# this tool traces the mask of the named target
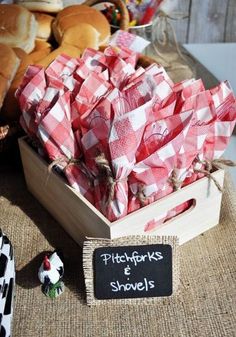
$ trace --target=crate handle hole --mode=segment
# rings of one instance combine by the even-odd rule
[[[171,221],[176,219],[177,217],[182,216],[191,211],[195,208],[196,204],[196,199],[192,198],[178,205],[155,218],[151,220],[146,223],[144,228],[144,232],[150,232],[155,230],[159,227]]]

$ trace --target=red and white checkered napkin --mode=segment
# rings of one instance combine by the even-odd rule
[[[74,129],[81,128],[82,134],[85,134],[91,126],[90,123],[95,118],[101,117],[106,119],[111,118],[109,111],[111,111],[111,101],[120,96],[118,89],[124,85],[131,74],[135,73],[134,66],[130,63],[134,63],[134,53],[123,50],[123,57],[126,58],[126,62],[121,58],[122,54],[120,54],[109,46],[104,53],[98,52],[88,48],[84,53],[82,59],[82,63],[76,72],[79,77],[85,79],[81,85],[73,103],[72,104],[72,124]],[[94,109],[96,113],[91,113]]]
[[[168,116],[172,112],[182,114],[182,111],[191,110],[193,111],[193,116],[190,128],[186,131],[184,142],[183,142],[179,152],[176,157],[175,168],[175,178],[177,181],[179,186],[188,184],[196,180],[200,175],[194,172],[195,163],[193,166],[194,160],[198,157],[199,153],[203,153],[203,148],[210,129],[211,123],[215,118],[215,110],[212,101],[210,92],[204,90],[204,86],[200,80],[196,81],[190,80],[175,85],[174,90],[176,94],[169,97],[165,107],[160,110],[161,115]],[[147,231],[155,229],[159,225],[189,208],[191,205],[191,199],[166,212],[148,222],[145,229]]]
[[[107,66],[106,59],[104,53],[98,51],[90,48],[86,48],[80,60],[80,65],[77,69],[76,72],[76,76],[84,80],[93,72],[97,73],[101,76],[105,77],[105,81],[109,79],[109,74],[107,70]]]
[[[63,169],[70,185],[76,189],[91,202],[93,202],[93,195],[87,174],[87,170],[85,173],[85,165],[81,166],[79,162],[75,164],[75,159],[79,160],[81,153],[71,127],[70,114],[70,92],[68,90],[63,94],[59,95],[50,110],[42,116],[38,126],[38,137],[43,144],[45,150],[50,160],[56,162],[54,163]]]
[[[67,56],[61,55],[54,61],[50,65],[45,71],[42,67],[36,66],[29,66],[24,76],[23,80],[16,93],[22,113],[20,122],[25,131],[32,136],[37,133],[37,125],[41,117],[41,114],[50,109],[51,105],[54,104],[55,97],[60,94],[60,89],[63,93],[66,80],[70,77],[78,63],[77,59],[72,59]]]
[[[73,105],[73,111],[72,120],[73,128],[77,128],[80,127],[83,135],[90,127],[91,120],[90,115],[91,111],[95,108],[101,98],[107,95],[112,88],[112,85],[108,81],[104,81],[104,79],[95,72],[91,72],[88,76],[82,83],[79,91],[74,100]]]
[[[168,181],[176,164],[177,157],[182,144],[184,143],[186,135],[190,127],[193,115],[192,110],[184,113],[172,116],[160,121],[154,122],[148,125],[145,130],[141,143],[136,154],[136,163],[129,177],[130,194],[129,207],[129,212],[133,211],[141,206],[142,200],[140,203],[140,190],[141,194],[144,198],[144,204],[148,204],[172,192],[173,190],[173,185]]]
[[[153,93],[158,96],[160,100],[163,100],[173,92],[172,87],[173,87],[173,83],[168,76],[166,72],[162,66],[155,64],[151,65],[145,69],[141,67],[136,70],[128,79],[127,83],[124,89],[127,89],[134,85],[138,83],[144,82],[146,86],[147,85],[152,88]]]
[[[193,80],[188,80],[178,83],[173,86],[173,94],[168,97],[157,114],[155,114],[165,118],[173,114],[180,114],[183,112],[191,110],[193,111],[193,117],[191,122],[191,126],[185,136],[185,141],[182,145],[177,157],[175,169],[175,177],[179,182],[179,187],[187,175],[192,175],[193,171],[191,167],[194,160],[203,147],[204,142],[208,132],[209,126],[207,126],[214,116],[211,105],[211,97],[210,93],[206,91],[201,80]]]
[[[135,52],[140,53],[151,43],[147,40],[137,35],[132,34],[128,32],[120,30],[117,30],[112,36],[109,43],[110,45],[124,48],[125,47]]]
[[[182,146],[179,153],[178,158],[175,169],[176,178],[182,182],[185,180],[186,176],[190,177],[194,173],[192,167],[193,162],[199,154],[203,151],[203,147],[210,128],[210,124],[215,117],[215,112],[214,108],[212,104],[211,96],[209,91],[202,91],[194,95],[188,97],[182,103],[181,111],[191,110],[193,111],[193,117],[191,127],[186,135],[185,141]]]
[[[135,67],[134,69],[137,59],[137,54],[127,50],[127,51],[123,49],[121,50],[119,49],[117,50],[111,47],[108,47],[104,52],[104,54],[106,58],[106,64],[109,71],[110,79],[111,84],[115,87],[121,90],[122,90],[130,76],[135,73]]]
[[[163,75],[168,83],[169,83],[171,92],[164,98],[160,105],[155,107],[153,112],[154,114],[154,120],[160,120],[181,112],[183,111],[187,111],[192,109],[192,107],[183,109],[182,108],[183,103],[186,98],[191,97],[192,94],[197,93],[198,88],[200,91],[202,87],[202,81],[193,79],[183,81],[175,84],[168,79],[168,75],[163,71]]]
[[[209,131],[210,125],[200,125],[196,124],[195,115],[193,111],[193,117],[190,128],[188,129],[183,143],[178,154],[177,153],[174,173],[175,171],[175,179],[177,179],[177,188],[189,184],[197,179],[197,175],[193,169],[193,163],[199,153],[203,151],[203,146],[206,138]],[[153,221],[147,224],[146,230],[150,230],[156,228],[160,224],[176,216],[189,208],[192,204],[192,200],[187,200],[174,208],[168,211],[161,215],[161,217],[157,218]]]
[[[130,49],[131,48],[126,48],[125,46],[121,46],[120,48],[116,46],[115,47],[111,46],[109,46],[104,50],[104,54],[106,58],[106,64],[108,64],[109,68],[112,68],[112,65],[116,59],[118,57],[123,60],[124,60],[126,64],[129,64],[135,68],[138,58],[138,54]]]
[[[70,104],[72,104],[78,94],[83,83],[85,79],[89,76],[90,70],[85,67],[83,60],[78,58],[74,59],[69,57],[65,55],[60,55],[53,61],[45,71],[47,78],[47,82],[49,87],[54,87],[63,92],[67,90],[71,91],[71,100]],[[86,75],[81,72],[79,74],[79,69],[86,68]],[[73,116],[73,108],[72,113]]]
[[[174,85],[173,90],[176,94],[177,96],[177,100],[175,108],[175,113],[180,113],[178,112],[184,111],[183,106],[184,102],[194,96],[200,93],[201,92],[205,91],[205,88],[203,83],[201,79],[195,80],[196,79],[192,79],[188,80],[185,80],[181,82]]]
[[[17,90],[15,95],[18,100],[20,108],[22,113],[20,119],[20,123],[23,128],[27,134],[34,138],[37,133],[37,125],[35,121],[35,116],[36,108],[38,103],[44,96],[47,84],[46,85],[46,80],[44,71],[45,70],[38,66],[29,66],[25,74],[21,84]]]
[[[216,114],[216,118],[212,121],[210,129],[205,141],[203,150],[202,155],[202,159],[212,160],[220,158],[224,152],[228,144],[235,125],[236,119],[236,101],[233,93],[228,82],[223,82],[211,90],[212,98]]]
[[[128,206],[128,190],[127,177],[130,177],[130,173],[133,169],[136,161],[136,153],[141,142],[145,128],[149,122],[151,112],[154,99],[153,98],[141,106],[126,114],[115,119],[112,125],[109,140],[109,147],[112,167],[115,178],[118,182],[115,186],[116,190],[116,196],[115,196],[111,206],[108,210],[108,214],[114,219],[127,214]]]
[[[160,105],[163,99],[171,93],[171,89],[169,84],[165,80],[162,74],[158,74],[155,76],[151,76],[148,74],[143,74],[135,79],[134,83],[127,82],[127,84],[119,94],[113,102],[113,107],[115,116],[123,114],[133,110],[144,104],[153,98],[153,109]],[[150,121],[155,118],[154,113],[153,116],[150,116]]]
[[[127,76],[131,73],[134,73],[136,64],[137,63],[138,55],[130,50],[125,48],[120,48],[108,46],[103,53],[90,48],[86,49],[82,56],[81,60],[81,64],[78,70],[78,74],[85,79],[91,72],[95,72],[101,75],[104,71],[108,70],[107,72],[109,76],[107,79],[112,78],[119,70],[121,77]]]
[[[47,68],[45,72],[48,78],[61,79],[62,82],[66,77],[67,77],[73,74],[77,68],[81,63],[81,59],[79,58],[72,58],[64,54],[61,54],[54,60],[52,62]]]
[[[80,59],[72,59],[64,55],[59,56],[46,70],[36,66],[29,67],[16,94],[22,111],[21,123],[27,133],[33,137],[37,136],[43,145],[49,159],[62,168],[70,184],[97,207],[111,222],[140,207],[156,200],[172,192],[174,183],[189,182],[200,177],[194,171],[197,159],[214,159],[219,157],[226,145],[235,123],[236,115],[235,99],[227,83],[223,83],[210,91],[206,91],[201,80],[188,80],[174,85],[163,68],[157,65],[152,65],[146,69],[141,68],[135,69],[137,54],[125,48],[121,49],[110,46],[102,53],[88,48]],[[188,201],[147,223],[146,230],[151,229],[190,206]],[[200,163],[200,168],[205,167]]]
[[[92,129],[82,137],[81,141],[86,160],[86,164],[91,170],[96,178],[94,182],[94,197],[96,206],[111,222],[127,214],[128,202],[128,187],[127,178],[133,167],[135,162],[135,153],[141,141],[142,135],[150,114],[153,101],[149,100],[148,102],[134,110],[127,113],[121,113],[116,116],[110,125],[110,121],[106,121],[98,118],[96,123]],[[101,164],[99,167],[98,158],[102,156],[108,161],[107,165],[113,177],[111,182],[107,181],[107,177],[101,180]]]
[[[210,161],[220,158],[224,152],[230,139],[235,124],[236,114],[235,98],[229,84],[226,82],[222,82],[221,84],[206,92],[209,102],[209,108],[201,109],[198,115],[198,121],[195,125],[200,127],[208,126],[208,132],[202,147],[198,152],[198,154],[192,165],[184,182],[185,186],[204,176],[204,174],[195,172],[193,171],[205,169],[204,160]]]
[[[89,200],[93,203],[93,197],[89,180],[85,165],[74,164],[73,160],[79,158],[81,153],[77,143],[79,139],[78,134],[74,135],[71,126],[71,117],[70,104],[72,92],[62,84],[71,76],[71,71],[67,71],[69,65],[73,65],[73,62],[69,62],[67,57],[64,58],[60,56],[58,60],[54,61],[46,71],[38,67],[29,67],[24,78],[23,83],[16,93],[21,106],[22,112],[21,120],[23,126],[28,134],[32,135],[36,135],[43,145],[44,149],[50,160],[55,161],[64,171],[70,185],[78,190]],[[56,71],[60,64],[60,74],[65,74],[57,79]],[[60,62],[64,60],[64,65]],[[26,81],[31,80],[25,85]]]

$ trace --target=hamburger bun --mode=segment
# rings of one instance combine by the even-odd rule
[[[22,6],[26,8],[31,11],[36,11],[48,13],[57,13],[61,10],[63,9],[63,4],[62,0],[44,0],[46,1],[40,0],[18,0],[17,3]]]
[[[18,58],[20,63],[16,73],[13,80],[12,81],[8,90],[7,91],[3,104],[1,112],[1,115],[7,122],[14,121],[18,119],[20,115],[20,111],[17,99],[15,97],[15,92],[22,80],[27,67],[33,63],[31,56],[19,48],[13,48],[14,52]]]
[[[17,72],[22,70],[23,69],[28,65],[31,60],[29,56],[23,49],[19,48],[12,48],[14,52],[20,61],[20,64],[17,70]]]
[[[62,46],[67,45],[71,45],[76,47],[79,48],[82,53],[86,48],[90,48],[97,49],[99,48],[99,38],[100,34],[98,32],[94,27],[89,24],[85,23],[81,23],[81,24],[74,26],[71,27],[66,30],[62,38],[62,42],[61,44]]]
[[[35,64],[36,63],[40,60],[44,58],[51,53],[52,49],[52,46],[48,43],[45,41],[40,40],[36,40],[35,44],[35,48],[29,55],[29,56],[31,59],[31,63]]]
[[[51,50],[49,49],[41,49],[43,50],[34,51],[31,53],[29,55],[32,61],[32,64],[36,64],[39,61],[44,58],[51,53]]]
[[[51,36],[52,31],[51,26],[52,22],[54,18],[53,16],[47,14],[36,12],[33,13],[37,22],[38,26],[37,30],[36,39],[39,39],[47,41]]]
[[[21,83],[24,76],[26,70],[28,66],[35,63],[48,55],[51,51],[51,46],[49,43],[42,41],[36,41],[36,46],[32,53],[27,54],[22,50],[18,48],[14,48],[14,51],[20,60],[20,65],[12,82],[6,94],[1,113],[1,115],[6,121],[11,122],[19,119],[20,115],[20,110],[18,102],[15,97],[15,93],[17,89]]]
[[[21,71],[25,71],[28,66],[33,63],[32,59],[30,55],[30,54],[25,53],[22,49],[18,48],[13,48],[14,51],[17,57],[19,58],[20,62],[20,63],[15,76],[17,76],[17,74],[23,72]]]
[[[1,22],[0,31],[0,43],[3,43],[11,47],[15,47],[23,49],[27,53],[31,52],[34,48],[34,43],[36,35],[37,28],[37,24],[34,15],[24,8],[20,6],[12,4],[13,5],[0,4],[0,24]]]
[[[33,51],[33,52],[36,51],[40,50],[47,49],[51,50],[52,48],[51,44],[46,41],[38,39],[36,39],[35,42],[35,47]]]
[[[67,29],[72,28],[70,27],[76,26],[82,23],[86,23],[91,25],[100,33],[99,40],[99,46],[107,43],[109,39],[110,35],[110,26],[105,16],[99,11],[94,8],[83,5],[73,5],[65,8],[57,14],[56,19],[53,21],[52,26],[54,35],[58,43],[61,44],[63,36]]]
[[[14,77],[19,66],[20,62],[19,58],[16,55],[12,48],[6,45],[2,44],[0,44],[0,58],[1,62],[0,75],[0,108],[1,108],[5,97]]]

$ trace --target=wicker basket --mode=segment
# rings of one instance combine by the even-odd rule
[[[17,138],[22,135],[23,131],[20,126],[19,121],[15,121],[9,125],[3,124],[2,127],[8,127],[7,133],[4,136],[1,132],[1,128],[0,131],[0,153],[6,152],[8,151],[13,147],[14,147],[17,142]],[[126,6],[122,0],[108,0],[110,1],[105,1],[116,5],[120,10],[121,14],[120,29],[125,30],[123,31],[128,31],[129,27],[129,14],[127,9]],[[144,67],[144,68],[157,61],[144,55],[139,55],[138,64],[140,66]],[[98,0],[87,0],[83,5],[92,6],[100,3],[104,3],[104,1]],[[107,47],[105,46],[99,48],[102,51]]]

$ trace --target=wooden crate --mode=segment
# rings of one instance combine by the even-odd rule
[[[130,214],[123,218],[112,223],[107,219],[89,202],[78,192],[69,186],[61,176],[54,172],[49,173],[47,163],[31,148],[23,137],[19,141],[21,155],[26,183],[29,190],[63,227],[77,243],[81,245],[85,237],[108,238],[116,238],[129,235],[177,235],[181,244],[195,237],[218,224],[219,219],[222,195],[217,188],[214,183],[205,177],[153,203]],[[166,222],[153,231],[149,232],[144,231],[145,226],[148,222],[185,201],[194,199],[194,203],[188,210],[181,214]],[[213,174],[222,187],[223,186],[224,174],[224,170],[217,170]]]

